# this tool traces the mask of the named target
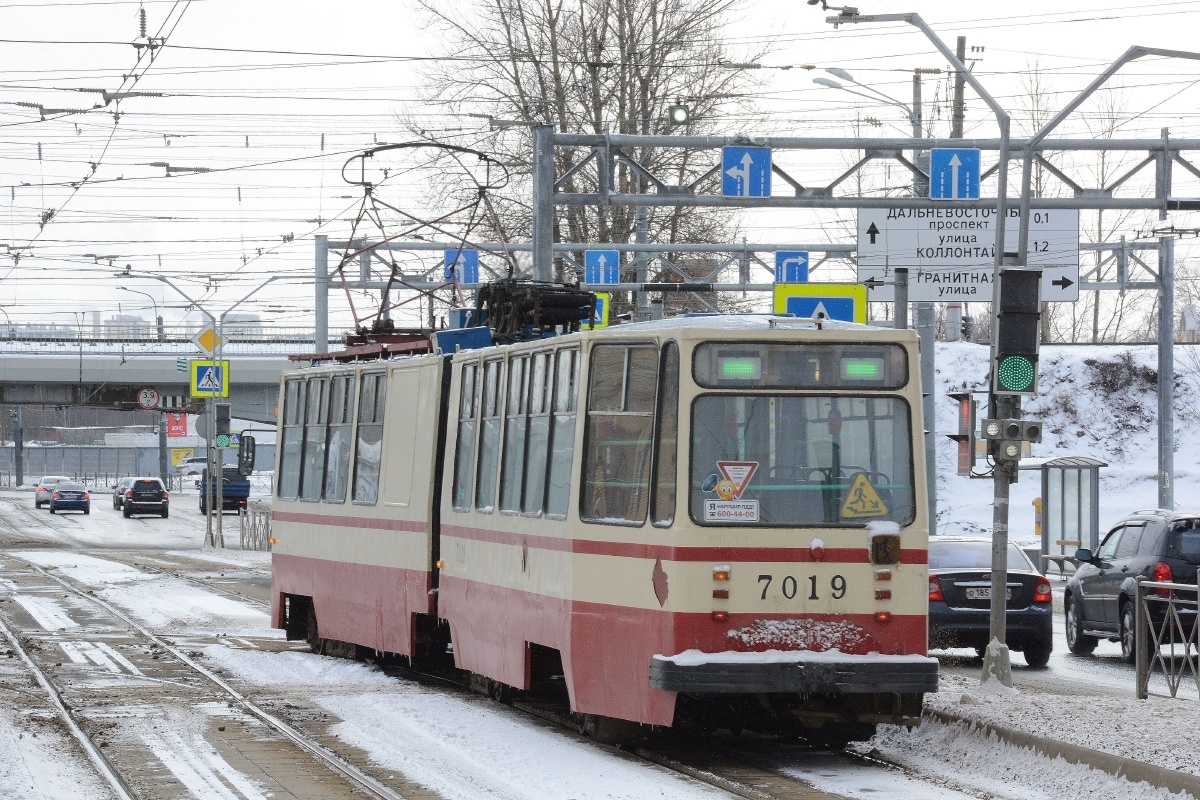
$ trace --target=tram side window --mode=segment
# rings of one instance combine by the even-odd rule
[[[296,499],[299,491],[301,466],[304,410],[304,379],[288,379],[285,383],[280,469],[277,481],[277,495],[282,499]]]
[[[350,461],[354,389],[355,384],[353,375],[333,377],[331,384],[325,480],[323,496],[326,502],[343,503],[346,498]]]
[[[502,423],[500,416],[501,410],[500,395],[501,375],[503,362],[499,360],[490,360],[485,362],[480,403],[481,420],[475,502],[476,510],[490,513],[494,508],[499,459],[500,437]]]
[[[659,398],[658,427],[655,438],[655,455],[651,520],[656,527],[668,527],[673,523],[676,501],[678,416],[679,393],[679,357],[678,346],[673,342],[669,342],[663,348]]]
[[[511,359],[509,363],[504,444],[500,490],[500,511],[518,511],[521,492],[521,479],[524,473],[527,420],[526,416],[529,398],[528,376],[530,360],[528,356]]]
[[[363,375],[359,401],[357,429],[357,442],[354,473],[353,501],[357,503],[376,504],[378,497],[380,467],[382,458],[382,447],[384,410],[386,399],[386,375],[381,373]]]
[[[585,434],[583,489],[580,514],[582,519],[611,524],[640,524],[645,521],[649,504],[650,468],[658,372],[658,348],[648,345],[599,345],[592,350]]]
[[[479,407],[476,388],[477,363],[468,363],[461,366],[460,393],[453,493],[453,509],[460,511],[469,510],[471,493],[474,477],[476,438],[478,430],[478,411]]]
[[[557,352],[555,359],[553,385],[553,409],[550,434],[550,451],[546,497],[546,512],[548,516],[562,518],[566,516],[569,505],[570,488],[576,425],[576,415],[578,388],[578,349],[564,349]]]
[[[302,465],[300,500],[320,500],[324,481],[324,463],[328,406],[327,388],[328,378],[312,378],[308,381],[304,435],[304,450]]]
[[[551,369],[553,352],[548,351],[534,354],[531,359],[526,457],[521,509],[524,514],[539,514],[544,512],[553,383]]]

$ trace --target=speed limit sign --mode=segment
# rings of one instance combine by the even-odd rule
[[[148,410],[158,408],[161,399],[161,395],[157,389],[150,387],[145,387],[138,390],[137,397],[137,401],[140,408]]]

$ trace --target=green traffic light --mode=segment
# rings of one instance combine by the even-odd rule
[[[1011,392],[1025,392],[1030,391],[1036,377],[1036,368],[1033,360],[1028,355],[1005,355],[1000,358],[997,370],[997,380],[1000,390]]]

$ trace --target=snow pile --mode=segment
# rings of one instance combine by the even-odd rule
[[[1043,442],[1031,445],[1032,457],[1088,456],[1109,464],[1100,469],[1100,526],[1103,531],[1132,510],[1157,507],[1157,348],[1149,345],[1059,346],[1042,346],[1038,395],[1022,400],[1022,417],[1043,420]],[[935,397],[938,471],[937,533],[990,535],[992,527],[992,482],[956,476],[957,444],[944,435],[957,432],[957,406],[946,396],[950,392],[979,390],[979,419],[987,417],[986,394],[990,354],[988,346],[960,342],[937,345]],[[1175,352],[1175,407],[1176,505],[1186,509],[1196,494],[1188,489],[1200,478],[1191,459],[1178,456],[1200,450],[1200,355],[1181,345]],[[1010,531],[1014,541],[1034,541],[1032,500],[1041,494],[1039,471],[1022,469],[1018,483],[1012,486]],[[984,456],[978,458],[976,473],[989,470]]]

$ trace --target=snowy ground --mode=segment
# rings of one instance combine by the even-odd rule
[[[283,652],[218,645],[205,647],[201,659],[248,688],[299,693],[335,719],[332,735],[363,750],[379,768],[400,773],[448,798],[518,800],[538,798],[692,798],[721,796],[719,792],[637,763],[481,699],[457,697],[382,675],[372,667],[278,647]],[[1116,661],[1111,646],[1103,643],[1093,659],[1067,655],[1060,634],[1049,670],[1014,669],[1018,692],[1007,696],[979,692],[976,663],[943,657],[942,692],[929,699],[929,707],[1200,775],[1200,737],[1197,698],[1135,700],[1132,669]],[[103,548],[137,549],[147,556],[203,558],[215,565],[268,570],[267,553],[202,549],[203,527],[193,492],[175,498],[171,518],[127,526],[101,493],[91,516],[56,519],[51,529],[27,515],[11,515],[8,524],[46,542],[44,549],[19,553],[70,578],[98,586],[97,593],[153,629],[178,635],[216,635],[279,642],[282,633],[269,629],[266,609],[105,559]],[[888,727],[862,749],[906,766],[915,776],[868,767],[849,767],[825,754],[790,758],[779,765],[827,791],[849,797],[1057,799],[1094,798],[1165,799],[1169,793],[1006,745],[956,726],[930,722],[911,733]],[[1101,525],[1107,526],[1131,509],[1156,505],[1153,378],[1146,376],[1154,355],[1149,348],[1044,348],[1042,395],[1026,405],[1026,415],[1046,418],[1046,440],[1033,455],[1088,455],[1111,463],[1102,473]],[[55,798],[90,800],[109,797],[84,764],[66,756],[71,744],[25,717],[18,698],[0,705],[0,796],[17,800]],[[954,477],[953,444],[945,439],[939,443],[940,532],[987,532],[991,523],[991,482]],[[954,408],[944,392],[985,385],[987,348],[958,344],[938,347],[938,436],[953,430]],[[1200,444],[1198,417],[1188,400],[1196,378],[1191,371],[1179,380],[1176,498],[1190,502],[1200,486],[1192,455]],[[1032,500],[1041,484],[1027,472],[1013,491],[1013,538],[1032,540]],[[227,515],[226,540],[236,543],[236,519]],[[7,493],[0,502],[14,498],[32,507],[31,493]],[[221,797],[198,785],[194,797]],[[0,571],[0,597],[12,592]],[[1106,380],[1116,391],[1100,393],[1095,385]]]

